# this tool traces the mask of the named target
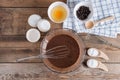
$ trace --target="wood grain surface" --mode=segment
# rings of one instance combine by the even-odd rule
[[[105,61],[101,59],[97,59],[101,61],[108,67],[109,71],[110,72],[105,72],[101,70],[97,69],[93,69],[87,68],[85,64],[86,62],[90,57],[86,54],[85,58],[81,66],[81,67],[74,71],[66,74],[61,74],[53,72],[46,67],[43,63],[41,59],[28,60],[20,63],[16,63],[16,59],[29,56],[35,55],[39,55],[40,43],[44,37],[45,37],[46,33],[42,33],[42,38],[36,43],[31,43],[26,40],[25,35],[26,31],[31,28],[28,24],[27,21],[28,17],[32,14],[38,14],[42,16],[42,18],[48,19],[50,22],[52,27],[51,29],[58,28],[62,28],[62,24],[56,24],[50,21],[48,17],[47,14],[47,10],[50,4],[57,0],[0,0],[0,80],[88,80],[86,79],[93,80],[120,80],[120,68],[119,70],[120,64],[120,49],[113,47],[109,46],[105,44],[94,36],[95,35],[91,36],[89,40],[86,40],[86,35],[84,34],[79,34],[85,43],[86,47],[86,49],[92,47],[98,48],[99,49],[106,53],[109,57],[110,59],[109,61]],[[120,37],[119,35],[117,39],[102,37],[103,38],[114,44],[118,46],[120,46]],[[66,0],[58,0],[61,1],[66,2]]]

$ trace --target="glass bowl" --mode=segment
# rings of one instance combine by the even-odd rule
[[[85,52],[85,47],[84,43],[78,34],[72,30],[68,29],[53,29],[55,30],[51,30],[45,37],[42,41],[40,47],[40,53],[41,53],[43,54],[46,49],[47,51],[47,47],[48,49],[49,44],[54,37],[55,39],[55,36],[62,36],[60,35],[66,36],[64,35],[68,36],[73,40],[74,40],[75,43],[74,44],[69,40],[71,39],[67,39],[65,40],[68,44],[69,45],[71,46],[69,47],[74,47],[72,46],[76,44],[77,46],[75,49],[79,52],[77,53],[79,54],[75,54],[78,52],[75,51],[76,50],[72,51],[73,48],[72,48],[69,50],[73,52],[69,52],[72,54],[68,59],[65,59],[66,61],[63,61],[64,59],[59,60],[60,59],[55,59],[54,61],[57,61],[58,60],[58,64],[57,62],[56,66],[52,60],[45,58],[42,59],[45,65],[51,70],[55,72],[64,73],[70,72],[73,71],[79,67],[80,67],[81,64],[84,58]],[[61,64],[66,64],[68,63],[65,62],[69,62],[68,64],[71,64],[68,66],[67,67]],[[73,61],[72,61],[74,57],[75,56],[76,56],[75,59],[74,63]],[[56,42],[55,42],[53,43],[52,44],[52,45],[56,45]],[[71,59],[71,61],[67,61],[68,60]],[[63,66],[61,67],[60,65],[62,65]],[[60,43],[63,44],[64,44],[64,43]],[[62,41],[64,42],[64,40]],[[60,67],[57,67],[59,66],[60,66]]]

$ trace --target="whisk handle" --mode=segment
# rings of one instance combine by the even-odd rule
[[[40,56],[30,56],[32,57],[27,57],[15,60],[17,61],[15,62],[19,62],[27,60],[32,59],[40,58]]]

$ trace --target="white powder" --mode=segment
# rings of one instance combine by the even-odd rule
[[[40,32],[36,29],[29,29],[26,34],[26,37],[28,41],[33,42],[37,42],[40,38]]]
[[[48,32],[46,31],[50,30],[50,25],[49,21],[45,19],[41,19],[37,24],[38,29],[42,32]]]
[[[89,59],[87,62],[87,66],[91,68],[97,68],[98,64],[98,61],[94,59]]]
[[[36,14],[31,15],[28,19],[28,24],[32,27],[37,27],[37,24],[38,22],[41,18],[42,17]]]
[[[94,48],[90,48],[90,50],[89,48],[87,52],[89,56],[93,57],[97,57],[99,54],[98,50]]]

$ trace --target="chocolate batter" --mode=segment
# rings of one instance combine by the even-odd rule
[[[47,46],[47,50],[48,49],[58,46],[62,45],[66,45],[69,49],[71,51],[67,54],[69,55],[63,58],[55,59],[48,59],[51,63],[52,64],[57,67],[62,68],[66,68],[71,66],[77,61],[79,54],[79,47],[76,41],[71,37],[67,35],[59,35],[54,37],[49,41],[49,42]]]

